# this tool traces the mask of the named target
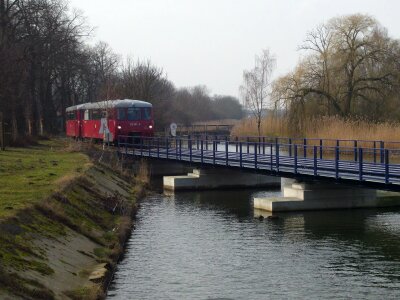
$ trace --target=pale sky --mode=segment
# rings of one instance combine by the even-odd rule
[[[212,94],[239,96],[239,87],[242,81],[243,69],[249,69],[253,66],[255,54],[260,53],[262,49],[268,48],[277,56],[277,66],[274,76],[282,75],[292,70],[299,60],[300,53],[297,49],[304,39],[307,32],[333,17],[356,13],[365,13],[373,16],[386,28],[392,38],[400,38],[400,0],[183,0],[70,0],[70,7],[80,9],[87,18],[88,24],[96,28],[91,44],[101,40],[107,42],[115,52],[124,56],[129,55],[135,58],[151,60],[155,65],[162,67],[176,87],[185,87],[197,85],[206,85]]]

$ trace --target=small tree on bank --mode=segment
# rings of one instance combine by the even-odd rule
[[[267,105],[267,101],[270,94],[271,79],[272,73],[276,65],[276,58],[268,49],[264,49],[260,56],[256,55],[254,68],[250,70],[245,70],[243,73],[243,83],[240,87],[240,92],[243,98],[244,105],[255,117],[257,124],[258,135],[261,136],[261,124],[263,112]]]

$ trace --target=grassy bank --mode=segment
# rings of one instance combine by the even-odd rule
[[[62,189],[69,181],[83,173],[90,165],[88,157],[82,153],[65,151],[65,143],[60,141],[44,141],[38,146],[27,148],[9,148],[5,151],[0,153],[0,218],[9,217],[15,214],[18,210],[29,207],[42,200],[58,189]]]
[[[19,299],[95,299],[103,298],[103,289],[114,266],[123,250],[123,244],[131,230],[136,198],[141,191],[141,185],[136,185],[134,189],[129,177],[117,175],[115,171],[104,165],[92,163],[87,155],[72,151],[66,151],[65,144],[61,141],[49,141],[37,147],[21,149],[10,149],[5,152],[0,152],[1,171],[0,184],[1,191],[0,206],[0,298]]]
[[[366,140],[387,141],[400,141],[400,123],[373,123],[362,120],[348,120],[335,117],[330,117],[315,119],[310,119],[304,120],[301,128],[292,128],[288,119],[284,117],[265,117],[262,122],[262,130],[261,134],[264,136],[277,137],[298,137],[332,139]],[[257,126],[254,119],[247,119],[233,127],[232,136],[257,136]]]

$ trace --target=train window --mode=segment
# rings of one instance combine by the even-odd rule
[[[100,120],[102,117],[102,112],[103,114],[102,110],[92,110],[91,113],[91,120]]]
[[[90,111],[89,110],[85,110],[84,113],[84,120],[90,120]]]
[[[76,120],[76,112],[74,111],[70,112],[68,112],[67,115],[67,120]]]
[[[117,111],[117,119],[120,120],[126,120],[126,109],[124,108],[118,108]]]
[[[132,107],[130,109],[129,107],[127,111],[128,119],[129,120],[140,120],[141,118],[140,108],[136,108]]]
[[[151,118],[151,109],[149,108],[143,108],[142,111],[142,116],[143,120],[150,120]]]

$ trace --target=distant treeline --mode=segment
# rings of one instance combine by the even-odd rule
[[[242,107],[236,98],[229,96],[210,96],[206,87],[199,87],[177,89],[167,77],[163,70],[148,61],[134,61],[128,58],[124,60],[112,51],[106,43],[101,42],[92,48],[85,43],[85,38],[92,34],[92,29],[87,26],[83,17],[79,12],[70,10],[66,1],[60,0],[0,0],[0,110],[5,116],[14,140],[26,135],[43,135],[49,133],[56,133],[63,128],[66,107],[85,102],[93,102],[108,99],[122,99],[126,98],[146,100],[153,103],[157,127],[161,129],[170,122],[189,123],[195,121],[242,117]]]

